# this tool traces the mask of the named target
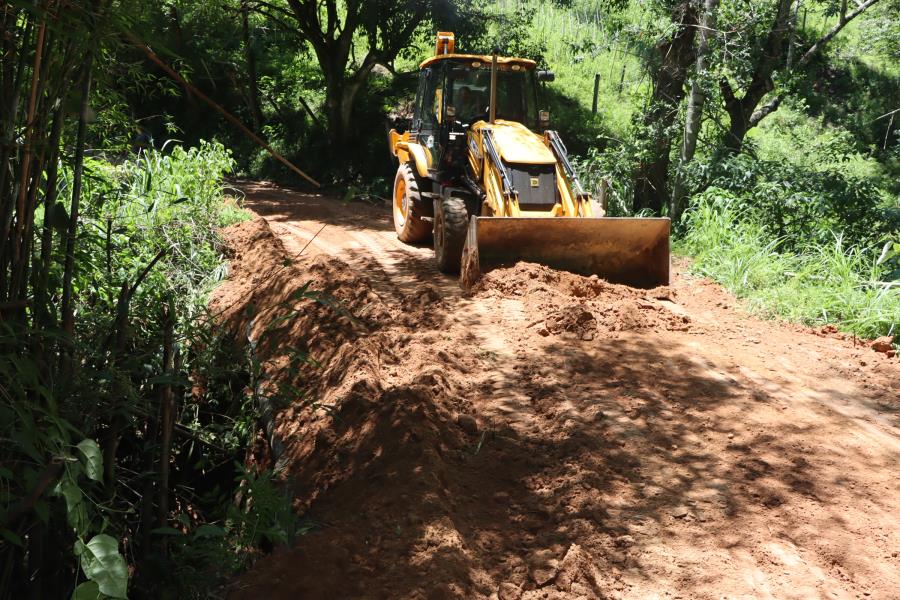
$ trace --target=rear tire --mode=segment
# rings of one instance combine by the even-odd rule
[[[432,229],[431,224],[423,219],[425,212],[418,182],[412,169],[409,164],[401,164],[395,177],[393,196],[393,219],[396,232],[399,240],[408,243],[425,242],[431,234]]]
[[[453,196],[435,200],[434,235],[434,242],[435,256],[438,267],[443,273],[454,274],[459,273],[468,224],[468,212],[463,199]]]

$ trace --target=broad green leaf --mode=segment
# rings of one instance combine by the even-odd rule
[[[86,508],[83,501],[83,493],[72,478],[71,473],[67,473],[63,477],[54,490],[57,495],[63,496],[66,502],[67,512],[67,520],[70,526],[75,530],[76,534],[81,535],[85,532],[88,522]]]
[[[102,452],[97,442],[91,439],[85,439],[76,446],[81,453],[84,460],[85,470],[87,477],[95,481],[102,482],[103,468],[103,459]]]
[[[88,581],[77,586],[72,595],[71,600],[100,600],[101,596],[99,585],[94,581]]]
[[[122,599],[127,598],[127,583],[128,577],[126,564],[124,558],[118,551],[118,541],[107,534],[100,534],[93,537],[87,544],[83,544],[80,540],[76,542],[74,552],[80,559],[82,570],[88,579],[97,583],[100,592],[112,598]]]
[[[67,510],[71,510],[75,506],[80,503],[83,497],[83,494],[79,487],[68,477],[64,477],[59,483],[55,491],[64,497],[67,506]]]
[[[67,511],[67,520],[69,524],[78,536],[87,533],[89,522],[86,505],[84,502],[80,502]]]
[[[16,533],[8,529],[0,528],[0,537],[15,545],[20,547],[24,547],[23,541],[20,536]]]
[[[195,537],[199,538],[203,538],[224,537],[228,532],[222,527],[209,524],[202,524],[195,530]]]

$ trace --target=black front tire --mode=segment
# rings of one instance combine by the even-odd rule
[[[435,256],[438,267],[443,273],[454,274],[459,273],[468,224],[468,212],[463,199],[451,196],[435,200],[434,235],[434,242]]]
[[[425,242],[431,234],[432,228],[430,223],[424,219],[425,213],[423,206],[424,200],[421,195],[419,182],[410,164],[400,164],[395,178],[393,196],[393,219],[395,230],[399,240],[406,243]]]

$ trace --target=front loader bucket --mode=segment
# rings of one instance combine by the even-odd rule
[[[532,262],[584,275],[594,274],[611,282],[644,288],[669,284],[670,266],[669,242],[670,222],[669,218],[575,218],[557,217],[545,218],[471,217],[463,254],[460,284],[465,289],[470,289],[483,273],[494,268],[513,265],[519,261]]]

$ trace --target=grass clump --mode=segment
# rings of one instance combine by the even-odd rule
[[[778,317],[813,325],[833,324],[842,330],[866,338],[895,334],[900,322],[900,282],[896,281],[897,264],[900,259],[900,237],[874,246],[848,244],[841,234],[832,233],[830,242],[812,242],[800,250],[786,248],[783,238],[773,237],[762,224],[759,215],[740,205],[740,200],[728,191],[713,187],[695,198],[695,205],[686,214],[685,234],[677,246],[678,251],[694,257],[691,269],[696,273],[715,280],[739,297],[746,299],[752,311],[770,317]]]

